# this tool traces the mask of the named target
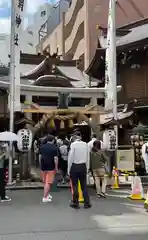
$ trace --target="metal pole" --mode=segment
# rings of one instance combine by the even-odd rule
[[[15,0],[11,0],[11,30],[10,47],[10,96],[10,116],[10,131],[13,132],[14,130],[14,96],[14,89],[15,77],[14,73],[15,63],[15,47],[14,43],[15,33]],[[12,184],[12,156],[13,145],[11,141],[10,146],[9,163],[9,184]]]
[[[111,43],[112,41],[112,53],[110,57],[111,57],[112,65],[112,76],[113,98],[113,116],[116,121],[118,117],[117,116],[117,75],[116,58],[116,9],[116,0],[111,0],[112,10],[112,14],[111,12],[112,18],[111,16],[112,21],[111,38],[112,38]],[[116,135],[116,146],[118,149],[118,129],[117,124],[114,128]]]

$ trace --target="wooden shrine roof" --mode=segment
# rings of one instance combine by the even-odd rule
[[[79,60],[62,60],[58,57],[55,54],[51,56],[51,55],[48,54],[48,55],[35,54],[21,53],[20,59],[20,63],[23,64],[37,65],[41,63],[42,61],[48,57],[49,60],[51,64],[66,66],[66,65],[71,66],[76,66],[78,61]]]
[[[122,52],[126,52],[132,50],[143,47],[148,45],[148,18],[136,22],[128,25],[124,26],[123,27],[123,31],[126,30],[127,32],[127,34],[122,36],[118,38],[116,42],[117,50],[117,56]],[[105,73],[105,55],[106,47],[105,49],[106,43],[106,38],[102,38],[104,37],[102,35],[99,40],[98,39],[100,47],[96,49],[95,55],[94,56],[89,66],[86,70],[85,73],[92,77],[99,78],[99,79],[103,77]],[[119,29],[119,33],[122,30],[122,27],[120,27]],[[102,44],[101,42],[102,40]]]
[[[46,56],[36,55],[24,54],[26,55],[22,55],[23,60],[20,60],[23,62],[24,59],[27,64],[28,58],[30,62],[31,61],[35,61],[39,56],[39,61],[42,61],[37,65],[35,65],[33,69],[30,71],[21,76],[21,79],[24,79],[35,80],[34,85],[46,86],[75,87],[86,87],[90,84],[89,83],[82,71],[78,69],[78,61],[74,60],[69,61],[65,60],[62,60],[56,57],[50,56]]]

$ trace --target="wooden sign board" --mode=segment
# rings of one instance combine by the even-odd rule
[[[123,171],[135,171],[135,164],[134,153],[134,149],[130,149],[126,150],[125,149],[123,150],[117,150],[117,156],[116,154],[117,162],[117,166],[118,170]]]

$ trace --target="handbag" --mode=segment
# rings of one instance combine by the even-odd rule
[[[90,171],[87,175],[87,185],[94,185],[94,178],[91,172]]]
[[[105,168],[103,167],[101,168],[99,168],[98,171],[98,177],[104,177],[104,176],[106,173]]]

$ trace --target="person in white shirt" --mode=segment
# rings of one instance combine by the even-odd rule
[[[93,147],[93,143],[97,140],[97,135],[96,134],[92,134],[92,138],[91,139],[88,143],[89,152],[91,152]]]
[[[93,147],[93,143],[97,140],[97,136],[94,132],[94,134],[92,134],[92,139],[88,142],[89,152],[91,152]],[[104,149],[103,144],[104,143],[100,140],[101,145],[101,149]]]
[[[81,134],[80,132],[75,132],[75,141],[72,143],[71,144],[69,153],[68,158],[68,173],[70,177],[72,183],[73,191],[73,196],[72,203],[69,205],[73,208],[79,208],[79,202],[78,197],[79,199],[78,192],[78,181],[80,181],[81,187],[83,193],[84,203],[84,208],[90,208],[91,206],[88,193],[87,186],[86,177],[87,179],[87,173],[89,169],[90,157],[88,145],[86,142],[82,141]]]

